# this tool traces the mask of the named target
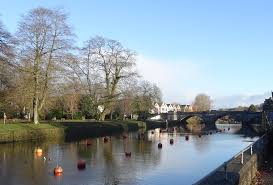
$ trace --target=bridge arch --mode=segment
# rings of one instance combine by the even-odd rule
[[[220,123],[226,123],[226,124],[230,123],[234,123],[234,124],[238,123],[242,123],[243,118],[240,116],[227,113],[227,114],[218,115],[214,118],[215,120],[215,124]]]
[[[185,129],[193,132],[200,132],[204,127],[205,129],[205,123],[202,117],[197,115],[193,115],[195,114],[191,115],[188,115],[181,118],[180,120],[183,125]]]

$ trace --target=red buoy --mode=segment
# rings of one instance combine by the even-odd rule
[[[123,139],[127,139],[127,136],[125,135],[123,135]]]
[[[88,139],[86,142],[87,147],[88,146],[92,145],[92,141]]]
[[[79,160],[78,164],[77,165],[78,169],[81,170],[85,169],[86,167],[86,162],[83,160]]]
[[[106,143],[108,142],[108,138],[106,137],[105,136],[103,140],[105,144]]]
[[[199,138],[203,137],[201,136],[203,135],[199,134]]]
[[[57,176],[61,176],[63,172],[63,169],[59,166],[58,166],[54,168],[54,175]]]
[[[159,149],[163,148],[162,147],[162,143],[159,143],[158,146]]]
[[[187,134],[185,137],[186,142],[187,141],[189,140],[189,136]]]
[[[172,139],[170,139],[170,144],[174,144],[174,140]]]
[[[154,134],[154,131],[151,131],[151,134]]]
[[[125,156],[127,157],[131,157],[131,152],[125,152]]]

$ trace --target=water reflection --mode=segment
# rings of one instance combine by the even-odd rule
[[[128,134],[124,133],[118,136],[112,136],[109,142],[105,143],[103,138],[96,138],[85,140],[78,142],[65,143],[61,142],[49,143],[21,143],[0,145],[0,180],[1,184],[10,185],[34,185],[38,184],[63,185],[89,185],[113,184],[117,185],[134,184],[161,185],[165,184],[184,185],[191,184],[201,178],[220,164],[231,157],[243,148],[252,143],[250,142],[242,142],[250,138],[244,138],[240,135],[236,135],[221,133],[210,135],[203,135],[201,138],[197,135],[189,135],[189,141],[185,140],[185,133],[180,133],[181,129],[178,128],[162,131],[158,129],[146,132],[143,129],[138,132]],[[53,176],[53,170],[57,165],[61,165],[64,171],[63,175],[59,177]],[[86,160],[86,169],[80,172],[77,167],[77,162],[81,159]],[[43,155],[39,156],[34,153],[35,148],[40,147],[43,149]],[[163,145],[162,150],[156,147],[160,141]],[[131,152],[132,156],[126,156],[124,152]],[[170,139],[174,139],[174,145],[169,144]],[[126,138],[122,136],[126,134]]]

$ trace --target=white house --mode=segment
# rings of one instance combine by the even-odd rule
[[[193,109],[191,105],[181,105],[181,112],[193,112]]]
[[[174,109],[174,112],[181,112],[181,109],[180,105],[176,104],[178,105],[173,105]]]
[[[181,112],[181,106],[179,105],[177,105],[177,112]]]
[[[157,103],[154,104],[153,113],[155,113],[159,114],[161,110],[160,111],[161,108],[159,104]]]
[[[172,104],[167,104],[168,110],[167,112],[172,111],[174,111],[174,108]]]
[[[160,113],[168,113],[169,109],[168,110],[168,105],[165,103],[163,103],[161,104]]]
[[[183,105],[173,104],[159,103],[155,103],[153,108],[150,111],[150,113],[154,114],[167,113],[170,111],[177,112],[192,112],[192,107],[189,105]]]

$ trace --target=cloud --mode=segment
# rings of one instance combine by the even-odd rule
[[[165,60],[143,56],[139,55],[137,59],[137,68],[140,74],[144,79],[154,83],[161,88],[164,98],[163,96],[164,101],[169,102],[179,102],[190,103],[194,97],[196,93],[192,88],[192,82],[199,79],[201,76],[201,71],[198,65],[192,61],[180,60],[168,60],[170,59]]]
[[[212,88],[209,83],[208,76],[210,74],[206,74],[206,66],[202,66],[202,65],[199,61],[198,65],[197,62],[183,59],[179,60],[174,60],[166,59],[166,60],[140,55],[137,59],[137,68],[140,74],[144,79],[156,84],[159,86],[162,91],[163,95],[163,101],[170,103],[175,102],[183,104],[191,104],[194,100],[195,96],[199,93],[206,93],[212,97],[213,101],[213,108],[217,109],[220,108],[227,108],[241,106],[248,106],[251,104],[261,104],[264,100],[270,96],[270,92],[263,93],[243,94],[226,95],[222,94],[214,94],[215,89]],[[204,92],[209,89],[210,92]]]
[[[267,93],[255,94],[244,94],[228,96],[217,97],[213,100],[215,109],[216,108],[227,108],[241,106],[249,106],[252,104],[256,105],[264,102],[265,98],[267,98],[271,96],[271,93],[269,92],[265,92]]]

